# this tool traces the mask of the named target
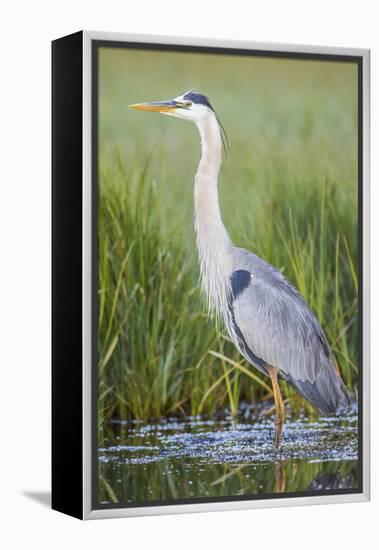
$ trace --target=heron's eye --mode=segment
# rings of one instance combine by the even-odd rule
[[[192,102],[190,101],[186,102],[185,103],[185,107],[187,108],[191,108],[192,106]]]

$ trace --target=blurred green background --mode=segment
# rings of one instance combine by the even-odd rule
[[[208,96],[221,119],[230,140],[230,153],[222,165],[219,188],[224,222],[235,244],[250,249],[277,267],[298,287],[319,318],[331,344],[339,371],[352,392],[356,389],[357,374],[357,66],[350,63],[99,48],[99,320],[98,343],[99,369],[99,427],[111,417],[147,419],[167,415],[212,413],[224,410],[236,415],[240,402],[258,403],[271,396],[268,382],[241,358],[222,330],[206,317],[197,284],[198,272],[193,223],[193,181],[200,153],[199,135],[194,124],[155,113],[138,112],[127,109],[131,103],[172,98],[192,88]],[[283,390],[292,411],[308,406],[283,383]]]

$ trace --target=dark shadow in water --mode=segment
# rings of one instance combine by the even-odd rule
[[[318,491],[321,490],[328,490],[347,489],[351,488],[353,480],[352,475],[346,475],[342,477],[338,474],[329,474],[331,473],[321,474],[317,474],[308,487],[308,490]]]
[[[46,507],[51,507],[51,494],[50,492],[36,491],[24,491],[22,494],[25,496]]]

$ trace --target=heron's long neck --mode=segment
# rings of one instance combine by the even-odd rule
[[[209,307],[219,313],[225,311],[229,281],[231,241],[222,221],[219,204],[218,193],[218,176],[222,158],[222,144],[220,132],[216,118],[212,113],[198,124],[201,140],[201,158],[195,179],[195,226],[202,287],[206,294]]]

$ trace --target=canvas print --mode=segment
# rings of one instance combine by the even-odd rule
[[[359,200],[359,74],[357,62],[323,56],[218,53],[108,44],[97,47],[94,64],[97,224],[95,403],[96,415],[94,464],[96,507],[129,506],[358,492],[361,484],[359,306],[360,289],[358,224]]]

